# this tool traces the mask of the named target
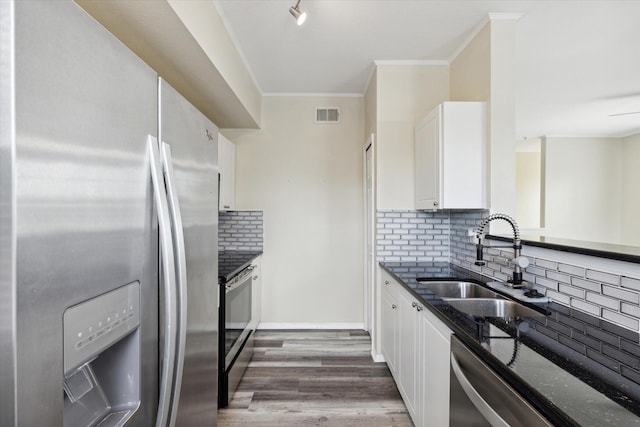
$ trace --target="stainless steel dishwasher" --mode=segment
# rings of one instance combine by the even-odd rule
[[[553,426],[516,391],[501,378],[471,350],[454,335],[451,339],[450,401],[450,426],[460,427],[501,426],[509,427],[524,426],[528,427],[539,426]]]

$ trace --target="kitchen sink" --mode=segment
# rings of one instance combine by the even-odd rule
[[[501,295],[475,283],[460,281],[425,281],[420,283],[441,298],[460,298],[465,299],[488,298],[502,298]]]
[[[450,306],[457,310],[473,316],[482,317],[499,317],[506,318],[529,317],[540,317],[545,315],[514,301],[504,299],[484,298],[471,298],[467,299],[453,298],[443,298]]]

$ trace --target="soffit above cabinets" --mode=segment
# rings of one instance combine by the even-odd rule
[[[76,0],[79,5],[126,45],[220,128],[258,128],[260,124],[261,95],[228,36],[223,24],[207,29],[205,25],[220,19],[214,6],[209,2],[175,2],[171,0],[114,1]],[[224,30],[223,38],[210,32]],[[220,45],[227,42],[226,46]]]

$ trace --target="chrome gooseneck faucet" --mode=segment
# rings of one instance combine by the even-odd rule
[[[483,220],[476,231],[476,236],[477,240],[476,247],[476,258],[475,265],[484,267],[485,263],[483,259],[483,247],[482,240],[485,234],[485,229],[490,222],[497,219],[505,220],[510,224],[513,230],[514,234],[513,242],[512,246],[491,246],[489,247],[500,248],[512,247],[514,252],[514,256],[513,260],[514,268],[512,279],[507,282],[511,283],[513,288],[520,288],[524,287],[522,269],[529,265],[529,260],[525,257],[521,256],[521,251],[522,247],[520,237],[519,229],[517,223],[510,216],[503,214],[492,214]]]

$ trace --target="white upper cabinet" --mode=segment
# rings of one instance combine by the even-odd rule
[[[415,209],[455,209],[488,208],[487,172],[486,104],[482,102],[446,102],[441,104],[415,126]]]
[[[221,134],[218,134],[218,157],[220,176],[219,201],[219,211],[235,210],[235,155],[236,151],[235,144]]]

